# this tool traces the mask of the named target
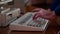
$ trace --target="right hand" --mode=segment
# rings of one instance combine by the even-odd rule
[[[49,11],[42,9],[40,11],[34,14],[33,19],[33,20],[38,18],[39,17],[46,19],[51,20],[51,21],[55,19],[56,16],[54,12],[53,11]]]

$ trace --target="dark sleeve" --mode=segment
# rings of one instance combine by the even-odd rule
[[[50,9],[53,10],[55,9],[60,2],[58,1],[60,0],[53,0],[53,2],[50,6]]]
[[[60,16],[60,4],[55,8],[54,12],[55,10],[56,15]]]

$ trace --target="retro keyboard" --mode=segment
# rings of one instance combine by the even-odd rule
[[[26,31],[44,31],[47,27],[49,21],[45,19],[43,19],[44,24],[43,22],[43,24],[38,23],[33,20],[32,21],[33,13],[29,12],[31,13],[26,13],[26,14],[15,21],[11,23],[9,27],[11,31],[12,30],[13,30]]]

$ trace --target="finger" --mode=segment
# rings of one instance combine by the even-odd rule
[[[40,14],[41,13],[37,13],[33,16],[33,20],[37,18]]]

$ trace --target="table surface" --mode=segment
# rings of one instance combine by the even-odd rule
[[[54,25],[52,26],[50,25],[45,32],[45,34],[55,34],[60,30],[60,26]],[[21,31],[23,32],[19,31],[12,31],[11,34],[40,34],[40,32],[39,31],[35,32],[29,32],[27,31],[28,32]],[[8,27],[2,28],[4,27],[0,28],[0,33],[3,34],[7,34],[8,32]]]

